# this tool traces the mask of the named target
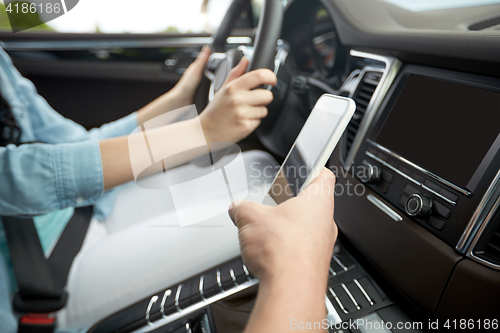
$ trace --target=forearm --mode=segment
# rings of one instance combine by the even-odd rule
[[[165,126],[145,132],[136,133],[128,136],[104,140],[100,142],[101,159],[102,163],[104,184],[104,189],[107,190],[135,179],[134,178],[134,167],[137,175],[137,170],[144,166],[148,166],[163,160],[162,168],[157,169],[157,171],[171,168],[184,163],[199,156],[206,151],[199,147],[206,147],[206,141],[199,121],[194,119]],[[148,151],[143,151],[146,147]]]
[[[312,332],[323,332],[321,323],[326,317],[325,301],[326,277],[319,275],[313,276],[284,276],[281,280],[261,279],[257,300],[249,321],[246,328],[245,333],[270,332],[288,332],[292,331],[298,327],[299,323],[310,323],[316,329]]]
[[[140,125],[142,125],[147,121],[171,111],[187,106],[191,104],[191,100],[187,97],[180,91],[178,87],[175,87],[167,93],[159,97],[144,107],[140,109],[137,113],[137,118]],[[171,119],[172,122],[176,119]],[[167,125],[166,123],[161,125]]]

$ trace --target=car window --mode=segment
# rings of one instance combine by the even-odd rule
[[[129,0],[62,0],[68,7],[70,2],[77,3],[64,14],[61,8],[51,8],[51,13],[44,13],[48,10],[46,0],[13,1],[8,0],[0,0],[0,30],[11,30],[11,23],[19,28],[26,26],[34,27],[26,31],[49,31],[67,33],[211,33],[217,29],[232,1],[232,0]],[[255,0],[252,5],[254,16],[257,20],[263,0]],[[54,10],[61,11],[60,17],[50,19]],[[245,14],[247,24],[248,18]]]

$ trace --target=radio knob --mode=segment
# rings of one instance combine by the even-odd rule
[[[405,208],[406,213],[410,216],[420,216],[424,217],[430,215],[432,208],[432,200],[429,196],[425,195],[414,194],[410,195],[406,201]]]
[[[364,183],[376,183],[380,178],[380,173],[378,168],[367,161],[365,159],[362,163],[362,167],[364,168],[364,172],[360,172],[359,177],[360,180]]]

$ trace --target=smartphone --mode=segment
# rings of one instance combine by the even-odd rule
[[[273,182],[269,191],[264,200],[264,204],[275,206],[280,204],[287,200],[296,196],[312,182],[321,172],[343,134],[356,109],[355,103],[352,99],[325,94],[318,100],[305,123]]]

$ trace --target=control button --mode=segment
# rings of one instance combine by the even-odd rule
[[[406,194],[402,194],[399,200],[399,204],[404,207],[405,207],[406,203],[407,200],[409,196]]]
[[[219,293],[218,287],[216,281],[215,271],[212,271],[204,275],[203,285],[203,289],[204,297],[207,298],[211,297]]]
[[[241,259],[235,261],[231,266],[233,270],[236,277],[236,280],[238,284],[241,284],[247,281],[247,277],[244,271],[243,267],[243,263]]]
[[[426,186],[437,193],[441,190],[441,187],[434,183],[428,180],[427,179],[424,183],[425,187]]]
[[[367,277],[362,277],[364,278],[359,278],[357,279],[359,283],[363,288],[369,296],[374,303],[378,303],[382,302],[383,298],[382,297]]]
[[[423,184],[425,180],[425,178],[421,176],[414,172],[411,173],[411,178],[412,178],[418,182],[418,183]]]
[[[393,167],[396,168],[398,168],[399,164],[393,160],[388,160],[387,163]]]
[[[160,312],[161,312],[163,316],[167,316],[175,312],[176,312],[175,303],[175,294],[178,287],[173,287],[165,292],[162,296],[161,307]]]
[[[373,301],[361,284],[359,282],[357,279],[355,279],[353,280],[355,284],[362,293],[365,298],[370,306],[374,305],[374,303]]]
[[[359,311],[361,308],[357,301],[354,297],[351,292],[343,282],[341,285],[341,286],[346,292],[349,298],[350,298],[356,309],[357,310]],[[349,311],[349,306],[348,309]]]
[[[220,270],[221,272],[221,282],[223,290],[228,290],[237,286],[238,284],[246,281],[246,277],[243,270],[242,265],[235,262],[234,262],[223,265]],[[240,279],[238,282],[237,276],[240,276]]]
[[[344,306],[342,302],[336,293],[332,288],[328,288],[328,289],[330,293],[331,297],[333,297],[335,301],[341,310],[346,314],[348,313],[348,311]],[[346,296],[347,298],[347,293]],[[329,298],[330,300],[330,297]],[[333,305],[333,302],[332,303]]]
[[[191,305],[191,295],[192,288],[190,287],[194,284],[196,284],[193,280],[189,280],[183,284],[183,286],[180,292],[178,307],[181,309],[184,309]]]
[[[193,283],[191,283],[191,288],[190,292],[191,296],[191,304],[195,304],[202,301],[204,298],[203,290],[204,284],[204,280],[205,278],[203,274],[195,279],[193,279]]]
[[[364,183],[376,183],[380,178],[380,168],[376,166],[372,165],[372,164],[365,160],[363,160],[362,165],[363,170],[359,173],[359,179]]]
[[[150,313],[153,306],[158,300],[160,298],[156,295],[152,297],[148,305],[146,312],[145,318],[149,326],[152,326],[153,324],[150,319]]]
[[[172,293],[172,291],[171,289],[167,289],[163,294],[160,305],[160,312],[163,317],[167,316],[165,312],[167,300],[170,298],[173,298],[171,297]],[[172,303],[173,305],[173,300]]]
[[[340,299],[347,299],[348,297],[347,293],[345,291],[342,287],[338,286],[334,288],[333,289],[335,293],[338,297]]]
[[[360,308],[366,308],[370,306],[371,306],[367,299],[363,294],[357,285],[353,281],[346,284],[347,289],[349,290],[353,297],[356,301],[359,304]]]
[[[431,213],[432,205],[432,199],[425,195],[414,194],[409,196],[407,200],[405,205],[405,209],[406,213],[410,216],[423,216],[421,217],[427,216]]]
[[[354,268],[355,265],[348,257],[337,254],[332,255],[332,257],[331,266],[336,274],[340,274],[340,273],[348,271],[350,269]]]
[[[366,150],[373,155],[377,155],[378,152],[373,148],[371,147]]]
[[[420,191],[410,185],[406,185],[403,191],[405,193],[408,195],[418,194],[422,193]]]
[[[175,295],[174,303],[175,309],[179,312],[181,311],[180,304],[180,298],[181,292],[183,288],[183,284],[180,284],[177,288]]]
[[[376,187],[377,186],[381,192],[385,194],[389,190],[390,186],[390,183],[386,182],[387,181],[384,181],[377,183]]]
[[[457,202],[458,202],[459,197],[456,195],[444,189],[441,189],[438,193],[450,200],[456,203]]]
[[[433,216],[431,216],[427,221],[427,223],[433,227],[438,230],[443,230],[446,224],[445,221]]]
[[[398,168],[400,171],[407,175],[411,175],[411,170],[407,168],[402,165],[401,164]]]
[[[390,172],[385,169],[382,169],[381,174],[382,179],[383,179],[389,183],[391,183],[393,181],[394,175]]]
[[[448,219],[449,218],[451,214],[451,210],[446,207],[438,202],[434,200],[433,205],[433,210],[438,214],[446,219]]]
[[[377,157],[384,161],[387,161],[388,157],[385,155],[379,152],[377,152],[376,155]]]

